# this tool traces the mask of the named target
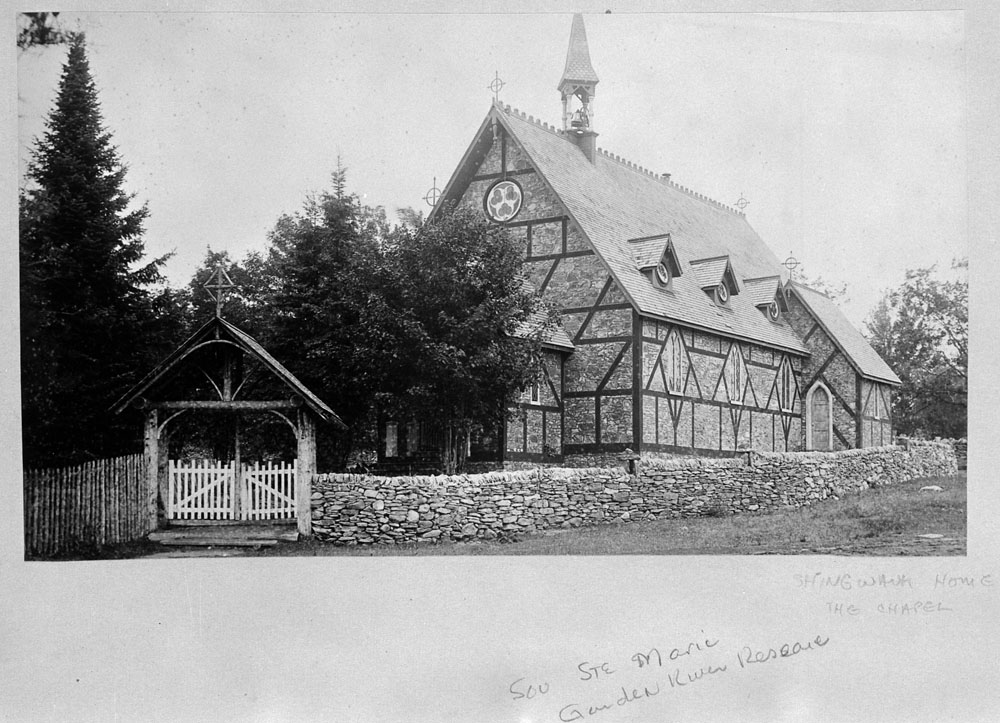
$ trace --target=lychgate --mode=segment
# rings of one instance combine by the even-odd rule
[[[300,535],[311,535],[310,487],[316,468],[316,422],[328,423],[341,430],[346,428],[336,413],[272,356],[253,337],[221,317],[221,302],[215,317],[202,326],[115,404],[112,410],[117,413],[131,406],[140,408],[145,414],[144,441],[148,480],[148,509],[150,530],[158,529],[161,510],[165,521],[201,520],[206,522],[295,520]],[[232,445],[228,460],[202,459],[191,460],[167,459],[160,445],[168,426],[181,415],[204,414],[224,415],[233,421]],[[295,437],[295,459],[249,463],[241,458],[241,420],[245,415],[263,413],[281,418]],[[249,378],[268,380],[268,384],[246,384]]]

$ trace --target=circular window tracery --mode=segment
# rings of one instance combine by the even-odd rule
[[[665,286],[669,284],[671,278],[669,269],[665,264],[661,262],[656,267],[655,271],[657,279],[661,285]]]
[[[768,313],[772,321],[778,321],[779,317],[779,309],[778,305],[776,301],[772,301],[768,307]]]
[[[720,303],[723,304],[727,303],[729,299],[729,291],[725,283],[721,283],[717,286],[716,291],[717,297]]]
[[[488,217],[495,222],[502,223],[510,220],[515,217],[522,207],[523,195],[521,188],[516,182],[509,180],[501,180],[490,187],[484,197],[484,208]]]

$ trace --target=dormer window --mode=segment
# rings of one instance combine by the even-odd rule
[[[628,241],[636,266],[650,278],[653,285],[660,289],[671,290],[673,279],[681,275],[681,268],[669,233],[654,236],[632,239]]]
[[[728,308],[732,296],[740,293],[740,287],[728,256],[721,256],[707,259],[692,261],[691,266],[698,284],[718,307]]]
[[[780,313],[787,310],[787,306],[781,293],[780,276],[774,276],[743,280],[744,286],[749,297],[753,304],[759,309],[761,313],[771,321],[777,323],[780,319]]]

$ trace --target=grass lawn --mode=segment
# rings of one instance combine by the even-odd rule
[[[284,544],[250,553],[264,556],[493,555],[742,554],[824,554],[886,556],[909,555],[964,555],[966,551],[966,475],[962,473],[955,477],[926,478],[870,490],[800,508],[767,513],[720,517],[679,518],[646,522],[612,524],[524,535],[514,542],[412,543],[401,545],[338,546],[312,541]],[[940,485],[942,492],[919,492],[926,485]],[[942,536],[933,538],[918,537],[927,534]]]

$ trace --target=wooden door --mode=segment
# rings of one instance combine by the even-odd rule
[[[831,402],[829,393],[824,386],[819,385],[814,387],[810,395],[809,408],[809,448],[813,450],[821,450],[825,451],[831,449]]]

